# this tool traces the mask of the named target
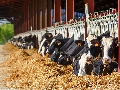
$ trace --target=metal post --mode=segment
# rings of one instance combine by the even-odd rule
[[[94,12],[94,0],[84,0],[84,3],[88,3],[89,14],[90,13]]]
[[[70,20],[70,19],[74,19],[74,0],[66,0],[66,22]]]
[[[35,23],[34,20],[34,14],[35,16],[34,11],[34,0],[32,0],[32,30],[34,30],[35,29],[34,24]]]
[[[37,30],[43,29],[42,28],[42,0],[38,0],[37,3]]]
[[[88,9],[89,13],[88,14],[92,12],[94,12],[94,0],[84,0],[85,4],[88,4]],[[87,34],[87,23],[85,18],[85,39],[88,35]]]
[[[24,31],[24,12],[22,12],[20,24],[21,25],[20,29],[20,33],[23,33]]]
[[[31,30],[32,22],[32,4],[31,0],[30,0],[29,9],[29,26],[28,30]]]
[[[54,18],[55,22],[60,22],[61,20],[61,0],[54,0]]]
[[[52,25],[52,0],[47,0],[47,27],[53,26]]]
[[[42,28],[45,28],[46,26],[46,22],[47,24],[46,19],[46,0],[42,0]]]
[[[24,27],[23,32],[26,32],[27,28],[26,21],[26,7],[24,10],[24,22],[23,20]]]
[[[17,33],[17,24],[14,24],[14,35],[18,34]]]
[[[34,0],[34,30],[37,30],[37,0]]]
[[[118,59],[118,72],[120,72],[120,0],[118,0],[118,42],[119,46]]]
[[[29,13],[29,6],[27,6],[27,31],[29,31],[29,20],[30,22]]]

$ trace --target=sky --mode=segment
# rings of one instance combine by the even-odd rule
[[[0,25],[7,23],[11,23],[5,19],[0,19]]]

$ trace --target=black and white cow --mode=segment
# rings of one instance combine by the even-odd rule
[[[56,48],[60,49],[67,41],[69,38],[63,39],[63,38],[62,34],[57,34],[57,35],[53,37],[51,42],[49,46],[46,51],[47,55],[45,56],[49,55],[49,56],[55,51],[55,47]]]
[[[108,37],[104,37],[103,36],[102,41],[103,54],[102,61],[104,66],[103,73],[105,76],[107,73],[110,74],[114,71],[115,68],[116,70],[118,67],[118,48],[117,44],[118,42],[118,38]]]
[[[65,65],[72,64],[72,57],[76,55],[76,53],[77,55],[79,51],[80,53],[80,50],[84,47],[85,41],[80,40],[76,40],[68,47],[69,48],[65,50],[58,59],[58,63],[61,64]]]
[[[39,48],[38,53],[40,53],[41,52],[43,56],[44,57],[46,53],[46,51],[49,46],[51,42],[53,37],[52,33],[45,33],[42,37],[42,38],[39,45],[40,45]]]
[[[62,41],[63,44],[59,47],[61,48],[56,47],[56,49],[50,57],[52,61],[54,61],[58,63],[59,64],[61,64],[66,65],[64,63],[60,63],[58,58],[59,58],[63,55],[65,50],[74,42],[74,37],[73,36],[70,38],[64,38]]]
[[[99,57],[101,58],[99,58],[93,62],[93,73],[96,75],[101,75],[104,74],[102,75],[111,74],[114,70],[117,71],[118,64],[117,66],[118,60],[118,45],[117,47],[118,38],[116,38],[110,37],[110,35],[108,31],[104,34],[103,33],[100,37],[101,43],[102,48],[101,46],[102,54],[103,55]],[[113,59],[113,55],[115,60],[111,60]]]
[[[36,48],[36,35],[28,35],[30,36],[25,36],[23,39],[23,40],[25,44],[23,44],[22,48],[25,47],[25,49],[31,49]]]
[[[97,39],[98,38],[94,35],[90,35],[86,38],[86,42],[87,42],[84,47],[80,52],[79,54],[78,52],[78,56],[77,54],[73,59],[73,63],[72,64],[73,68],[73,72],[75,75],[82,76],[87,74],[91,74],[92,70],[93,72],[93,67],[92,63],[94,60],[94,58],[98,56],[101,52],[101,50],[99,42]]]
[[[31,49],[36,48],[36,35],[26,34],[28,35],[23,35],[16,37],[12,38],[10,41],[11,43],[18,47],[22,49]]]

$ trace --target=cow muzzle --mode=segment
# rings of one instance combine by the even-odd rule
[[[104,68],[108,68],[106,67],[110,64],[108,63],[111,63],[111,60],[107,58],[105,58],[101,61],[103,61]]]
[[[87,57],[86,60],[87,58],[86,63],[91,64],[93,59],[93,57]]]
[[[107,58],[105,58],[101,61],[103,61],[103,65],[104,63],[105,65],[111,63],[111,60]]]

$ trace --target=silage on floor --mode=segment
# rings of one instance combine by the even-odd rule
[[[9,67],[9,69],[4,71],[4,73],[9,73],[9,76],[3,80],[6,86],[9,87],[17,88],[22,89],[30,89],[35,90],[44,89],[49,90],[53,89],[58,90],[70,90],[68,89],[77,90],[83,90],[87,89],[91,90],[95,89],[100,90],[102,89],[107,90],[112,90],[112,89],[116,90],[120,89],[120,75],[117,73],[112,73],[112,75],[101,76],[101,77],[96,76],[92,75],[82,76],[75,76],[72,72],[72,67],[71,65],[65,66],[59,65],[54,62],[50,61],[50,59],[46,58],[41,56],[41,54],[38,54],[36,49],[29,50],[19,49],[12,45],[8,43],[5,45],[5,49],[9,50],[10,52],[10,54],[6,61],[7,62],[2,63],[1,66],[2,67]]]

